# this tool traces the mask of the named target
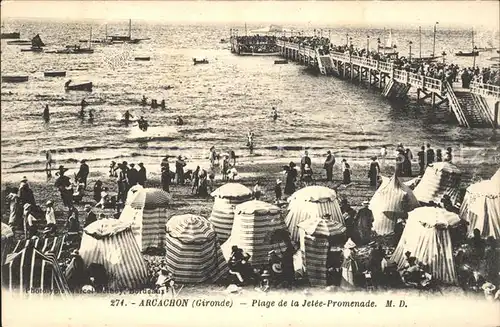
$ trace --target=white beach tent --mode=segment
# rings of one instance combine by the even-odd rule
[[[298,243],[300,239],[300,232],[298,225],[303,221],[310,219],[322,219],[327,214],[331,215],[331,220],[345,226],[337,196],[336,190],[321,186],[308,186],[297,191],[288,198],[289,205],[287,214],[285,218],[285,223],[291,235],[291,240]],[[304,249],[302,245],[300,249]]]
[[[150,247],[162,247],[165,243],[165,225],[168,220],[167,211],[168,206],[171,201],[171,196],[166,192],[160,189],[146,188],[136,185],[128,193],[125,206],[120,216],[119,220],[124,222],[131,223],[133,232],[141,251],[143,251]]]
[[[213,226],[219,240],[224,241],[228,239],[231,233],[234,217],[234,212],[235,206],[251,199],[252,197],[252,191],[244,185],[237,183],[226,183],[210,194],[214,197],[214,203],[211,215],[209,219]]]
[[[230,271],[225,260],[214,230],[209,221],[203,217],[190,214],[172,216],[166,225],[166,262],[168,270],[173,274],[175,281],[183,283],[191,283],[216,282],[225,276]]]
[[[441,208],[433,207],[420,207],[410,212],[409,217],[401,238],[391,258],[401,269],[407,261],[404,254],[407,251],[411,252],[411,256],[416,257],[418,261],[429,265],[430,272],[435,279],[449,284],[453,284],[457,282],[453,254],[453,250],[450,236],[449,229],[460,222],[458,215]]]
[[[491,179],[481,181],[471,185],[467,189],[460,211],[460,217],[469,223],[468,230],[468,236],[473,237],[473,229],[479,229],[483,238],[491,236],[496,239],[500,239],[500,168]]]
[[[427,167],[421,180],[414,190],[414,194],[419,201],[425,203],[432,201],[436,203],[440,203],[442,198],[445,194],[449,196],[452,203],[456,203],[459,199],[459,187],[461,179],[461,172],[456,166],[448,162],[437,162]]]
[[[269,251],[273,250],[272,237],[275,232],[280,229],[285,230],[286,228],[280,214],[280,210],[277,206],[258,200],[251,200],[236,206],[234,222],[230,237],[222,246],[222,250],[225,257],[228,261],[231,255],[232,246],[236,245],[247,253],[251,255],[250,261],[252,265],[264,265],[268,263],[268,257]]]
[[[146,265],[132,231],[130,223],[114,219],[102,219],[92,223],[85,228],[82,237],[79,253],[83,260],[87,269],[93,263],[103,265],[107,273],[109,280],[108,286],[111,290],[134,289],[140,288],[146,284],[148,280],[148,273]]]
[[[395,228],[396,224],[398,218],[406,218],[407,213],[420,206],[411,189],[406,185],[400,182],[396,175],[394,175],[389,179],[384,177],[382,183],[377,190],[370,201],[369,208],[372,212],[374,217],[373,230],[379,235],[387,235],[393,233]]]

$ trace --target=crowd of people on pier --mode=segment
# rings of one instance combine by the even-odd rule
[[[233,36],[237,40],[238,50],[237,48],[238,53],[269,53],[278,52],[278,48],[276,42],[276,36],[260,35],[248,35],[244,36]]]
[[[429,61],[420,60],[419,58],[413,58],[397,55],[398,53],[394,51],[384,52],[355,47],[352,44],[348,45],[337,45],[331,44],[328,38],[313,36],[294,36],[288,37],[282,36],[278,40],[294,43],[313,48],[319,48],[320,55],[326,55],[332,52],[347,53],[353,56],[368,58],[384,62],[393,63],[396,69],[401,69],[424,76],[447,81],[451,84],[460,80],[462,87],[469,88],[472,81],[493,85],[500,86],[500,69],[472,67],[461,67],[456,64],[441,62],[439,60]]]

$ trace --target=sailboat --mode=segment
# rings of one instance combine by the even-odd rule
[[[477,47],[474,46],[474,31],[472,28],[472,51],[470,52],[466,52],[460,51],[456,53],[455,52],[455,56],[466,57],[475,57],[479,55],[479,51],[477,51]]]
[[[45,45],[38,33],[31,41],[31,47],[29,48],[25,48],[21,49],[21,52],[43,52],[43,48]]]
[[[389,33],[389,37],[385,43],[385,45],[379,45],[379,49],[385,49],[390,50],[395,49],[397,48],[396,41],[392,36],[392,28]],[[385,32],[385,29],[384,30]]]
[[[132,38],[131,35],[131,30],[132,26],[131,19],[129,19],[129,28],[128,35],[124,36],[117,36],[117,35],[109,37],[111,42],[114,43],[127,43],[136,44],[143,40],[148,40],[146,39],[140,39]]]
[[[430,62],[440,58],[440,56],[436,56],[433,52],[430,56],[422,56],[422,43],[421,28],[419,25],[419,57],[412,58],[414,62]],[[434,28],[434,38],[433,49],[435,49],[435,35],[436,31]]]
[[[110,44],[112,43],[110,39],[108,37],[107,29],[107,25],[106,23],[105,30],[105,37],[100,39],[92,39],[91,38],[90,43],[95,44]],[[86,39],[85,39],[80,39],[79,42],[82,43],[86,43],[90,41]]]

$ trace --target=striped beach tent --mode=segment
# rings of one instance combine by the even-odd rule
[[[166,226],[166,262],[168,270],[173,274],[175,281],[183,283],[193,283],[216,282],[227,275],[229,269],[217,239],[216,233],[208,220],[203,217],[190,214],[186,214],[171,217]]]
[[[303,221],[310,219],[322,219],[325,214],[329,214],[334,222],[337,222],[344,226],[345,224],[340,208],[336,192],[332,189],[321,186],[308,186],[297,191],[288,198],[289,204],[287,214],[285,218],[285,223],[291,235],[292,241],[299,242],[300,238],[298,225]]]
[[[397,219],[400,218],[406,218],[408,212],[420,206],[418,201],[410,188],[399,180],[395,174],[389,179],[383,179],[382,183],[375,193],[370,201],[369,208],[372,212],[374,217],[373,230],[379,235],[387,235],[393,233],[395,228]]]
[[[280,210],[277,206],[258,200],[251,200],[236,206],[234,222],[230,237],[222,246],[222,250],[225,258],[229,261],[232,246],[236,245],[247,253],[251,255],[250,261],[252,265],[258,266],[267,264],[269,252],[275,248],[272,242],[272,235],[278,230],[285,230],[286,227],[280,214]]]
[[[108,287],[112,290],[131,289],[136,289],[142,287],[148,280],[148,274],[146,265],[131,229],[131,224],[120,220],[112,219],[102,219],[88,225],[84,230],[80,247],[79,252],[87,269],[93,263],[103,265],[106,270],[109,281]]]
[[[456,166],[448,162],[437,162],[427,167],[421,180],[414,190],[414,193],[418,201],[425,203],[432,201],[439,204],[444,194],[448,195],[453,204],[460,200],[459,197],[459,187],[461,180],[461,172]]]
[[[473,237],[473,229],[479,229],[483,238],[491,236],[496,239],[500,239],[500,168],[495,175],[491,179],[481,181],[472,185],[467,188],[465,196],[460,209],[460,218],[468,222],[468,236]]]
[[[327,267],[326,267],[329,248],[329,237],[342,234],[346,232],[346,228],[341,222],[329,220],[322,218],[312,218],[302,222],[297,226],[304,231],[301,235],[301,241],[304,245],[303,258],[303,263],[311,286],[327,286]]]
[[[452,245],[449,230],[451,228],[460,222],[458,215],[441,208],[433,207],[420,207],[410,212],[409,217],[401,238],[391,258],[401,269],[406,262],[404,253],[409,250],[412,256],[416,257],[418,261],[428,265],[433,278],[449,284],[453,284],[457,282],[457,276],[455,270]]]
[[[235,206],[252,199],[252,191],[244,185],[237,183],[226,183],[210,194],[214,199],[214,205],[209,219],[213,226],[217,234],[219,240],[224,241],[228,239],[231,233],[234,219],[234,212]]]
[[[6,224],[2,222],[1,225],[1,247],[2,255],[1,260],[2,266],[5,261],[5,258],[7,254],[11,252],[11,250],[13,243],[13,238],[14,234],[11,228]]]
[[[166,192],[160,189],[148,188],[143,188],[138,185],[132,187],[129,191],[125,206],[120,216],[119,220],[132,224],[132,231],[142,252],[150,247],[163,247],[165,243],[165,225],[168,220],[167,211],[168,206],[171,201],[171,196]]]
[[[40,294],[68,294],[70,291],[64,274],[59,266],[57,260],[60,259],[65,239],[65,236],[50,238],[33,238],[28,240],[18,241],[13,248],[13,252],[7,255],[5,262],[2,266],[2,284],[4,288],[10,291],[19,291],[22,293],[32,290],[40,290]]]

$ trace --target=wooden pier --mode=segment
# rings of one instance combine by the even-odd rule
[[[499,122],[500,86],[472,82],[470,89],[463,89],[456,83],[451,86],[448,82],[395,68],[393,64],[369,58],[354,56],[347,53],[331,52],[327,55],[321,55],[319,50],[293,43],[279,40],[277,43],[282,57],[307,65],[316,67],[322,75],[331,75],[357,82],[375,88],[380,89],[384,97],[398,99],[408,96],[408,92],[412,88],[416,89],[416,102],[422,102],[429,100],[432,108],[443,106],[453,113],[459,125],[466,127],[489,127],[498,128]]]

